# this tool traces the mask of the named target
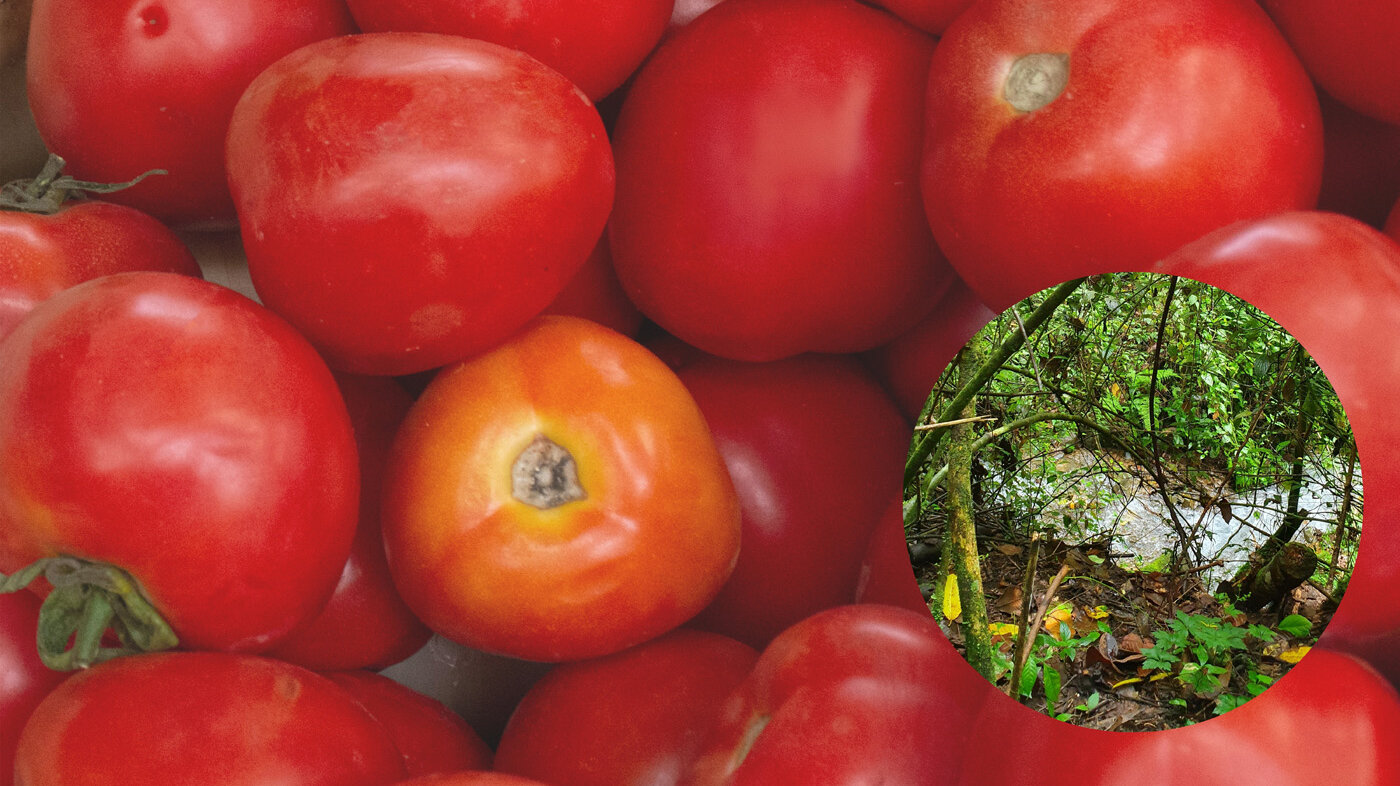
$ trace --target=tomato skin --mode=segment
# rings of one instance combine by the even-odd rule
[[[550,305],[541,313],[574,316],[589,319],[625,335],[636,336],[645,319],[623,290],[614,269],[605,233],[583,265]]]
[[[121,183],[154,168],[169,172],[104,198],[138,208],[172,224],[230,224],[234,217],[224,166],[224,137],[235,101],[258,73],[281,56],[311,42],[351,33],[355,28],[342,0],[294,0],[290,2],[223,3],[216,0],[177,0],[97,2],[82,0],[35,0],[30,30],[27,71],[30,106],[47,148],[68,160],[68,173],[82,180]]]
[[[21,731],[29,717],[44,697],[63,681],[68,674],[50,670],[40,661],[35,644],[40,602],[34,594],[27,592],[0,594],[0,786],[11,786],[14,768],[15,751]]]
[[[405,770],[409,776],[477,769],[490,769],[493,752],[467,722],[439,702],[416,692],[390,679],[368,671],[337,671],[325,675],[352,695],[370,715],[382,724],[402,756]]]
[[[922,593],[911,563],[904,526],[902,500],[893,500],[877,523],[867,546],[853,600],[857,603],[879,603],[908,609],[923,614],[929,613],[929,606]]]
[[[554,786],[531,779],[505,773],[486,771],[469,771],[467,772],[438,774],[418,777],[398,782],[393,786]]]
[[[546,307],[581,266],[603,232],[613,197],[613,163],[605,131],[595,108],[570,82],[527,55],[482,41],[428,33],[378,33],[343,37],[306,46],[276,63],[256,78],[235,109],[228,136],[228,168],[252,280],[260,299],[303,331],[339,370],[376,375],[408,374],[444,365],[498,344]]]
[[[907,22],[929,33],[937,35],[942,34],[955,18],[973,4],[971,0],[874,0],[874,4],[888,10]]]
[[[408,608],[394,586],[384,550],[380,520],[382,478],[391,441],[412,403],[412,396],[396,381],[389,378],[336,374],[336,380],[347,407],[356,439],[361,482],[358,525],[350,554],[332,596],[321,611],[268,654],[317,671],[381,669],[405,659],[426,644],[432,633]]]
[[[886,783],[931,785],[953,782],[972,738],[968,734],[979,709],[995,691],[958,654],[929,615],[873,604],[826,609],[786,629],[764,650],[748,679],[728,699],[699,756],[679,783],[690,786],[761,786],[780,783],[863,784]]]
[[[939,41],[929,74],[922,182],[928,218],[940,247],[971,289],[993,310],[1004,310],[1024,295],[1109,266],[1118,271],[1149,264],[1208,231],[1241,220],[1316,204],[1323,150],[1317,94],[1294,54],[1256,4],[1247,0],[1189,0],[1171,3],[1140,3],[1127,0],[1004,0],[976,4],[957,19]],[[1055,100],[1033,111],[1016,110],[1003,96],[1013,61],[1030,54],[1068,55],[1068,83]]]
[[[559,665],[526,692],[506,727],[497,750],[495,769],[569,786],[665,786],[675,784],[685,766],[698,752],[700,743],[728,696],[748,675],[759,654],[753,648],[718,634],[682,629],[607,657]]]
[[[1391,208],[1400,196],[1400,126],[1372,118],[1347,107],[1319,90],[1324,128],[1325,154],[1322,185],[1318,203],[1319,210],[1343,213],[1378,228],[1382,227]]]
[[[618,168],[617,200],[609,231],[616,269],[626,291],[645,315],[682,340],[712,354],[748,361],[774,360],[808,351],[847,352],[871,348],[913,325],[951,279],[924,220],[918,188],[921,124],[918,118],[933,40],[886,14],[848,0],[759,0],[717,5],[669,37],[638,72],[623,103],[613,136]]]
[[[785,628],[823,608],[853,602],[870,535],[890,503],[899,499],[904,459],[911,437],[910,427],[864,367],[853,357],[808,355],[757,365],[704,356],[682,366],[677,373],[703,412],[738,493],[743,513],[743,544],[735,571],[713,602],[692,623],[760,648]]]
[[[82,782],[89,785],[204,784],[377,786],[403,778],[402,758],[383,729],[348,693],[327,678],[284,662],[254,656],[219,653],[159,653],[113,659],[71,677],[40,704],[21,736],[17,756],[17,784],[44,786]]]
[[[1400,55],[1393,44],[1400,33],[1400,10],[1391,3],[1349,0],[1318,4],[1293,0],[1259,0],[1260,4],[1277,25],[1312,77],[1326,91],[1357,111],[1394,124],[1400,124]]]
[[[97,201],[73,202],[52,215],[0,211],[0,338],[4,337],[36,304],[69,287],[106,274],[135,270],[156,270],[200,277],[201,271],[190,251],[171,230],[155,219],[133,208]]]
[[[346,408],[329,371],[310,345],[274,314],[231,290],[186,275],[130,271],[94,279],[66,290],[41,304],[0,345],[0,572],[8,573],[41,558],[62,554],[110,563],[130,572],[188,648],[250,651],[268,649],[326,603],[345,562],[355,527],[358,486],[355,447]]]
[[[680,625],[707,604],[731,572],[739,550],[739,503],[703,416],[672,371],[636,342],[591,322],[571,317],[543,316],[499,348],[440,371],[412,408],[393,445],[385,484],[384,533],[391,570],[404,599],[432,629],[466,646],[529,660],[558,661],[600,656],[639,643]],[[512,477],[559,478],[573,471],[584,496],[535,504],[512,487]],[[569,453],[572,469],[562,463],[532,468],[525,458],[547,442]]]
[[[527,53],[566,76],[596,102],[622,84],[660,39],[672,12],[673,0],[623,0],[601,4],[587,0],[486,0],[467,4],[437,0],[348,0],[349,8],[363,31],[414,31],[451,34],[489,41]]]

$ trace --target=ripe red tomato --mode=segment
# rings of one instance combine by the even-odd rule
[[[643,642],[683,623],[710,601],[733,568],[739,550],[739,507],[733,486],[700,411],[673,372],[637,342],[582,318],[543,316],[499,348],[440,371],[412,408],[392,448],[384,492],[384,532],[391,570],[404,599],[432,629],[465,645],[529,660],[558,661],[600,656]]]
[[[744,360],[773,360],[808,351],[843,352],[870,349],[916,323],[950,279],[923,217],[918,184],[922,98],[933,40],[888,15],[850,0],[757,0],[717,5],[668,38],[638,72],[623,103],[614,136],[618,170],[617,202],[610,226],[611,248],[622,285],[644,314],[680,339],[712,354]]]
[[[27,564],[59,554],[120,567],[140,586],[127,596],[149,598],[186,647],[248,651],[268,649],[325,604],[346,561],[355,529],[358,483],[355,447],[346,408],[329,371],[310,345],[274,314],[231,290],[185,275],[130,271],[78,284],[39,305],[0,345],[0,572],[11,573]]]
[[[1391,208],[1400,197],[1400,126],[1372,118],[1347,107],[1323,92],[1319,92],[1324,128],[1325,157],[1317,209],[1343,213],[1376,227],[1382,227]]]
[[[629,336],[636,336],[643,322],[644,318],[624,292],[617,278],[605,234],[582,266],[550,305],[541,313],[575,316],[591,320]]]
[[[874,4],[883,7],[906,21],[927,32],[937,35],[942,34],[956,17],[972,5],[973,0],[873,0]]]
[[[748,675],[759,654],[754,649],[728,637],[699,631],[679,630],[624,651],[601,658],[559,665],[533,686],[515,709],[497,747],[495,769],[569,786],[673,786],[697,752],[707,730],[717,719],[722,703]]]
[[[397,782],[392,786],[554,786],[550,784],[543,784],[538,781],[510,774],[487,771],[469,771],[467,772],[438,774],[419,777]]]
[[[253,656],[218,653],[160,653],[113,659],[70,677],[38,706],[20,738],[15,772],[17,785],[36,786],[82,783],[92,786],[140,786],[144,784],[224,784],[243,786],[379,786],[404,777],[402,758],[383,728],[351,695],[328,679],[285,662]]]
[[[341,370],[372,374],[405,374],[434,368],[492,347],[523,326],[553,300],[595,247],[606,223],[613,192],[612,157],[601,121],[593,105],[565,78],[522,53],[482,41],[424,33],[382,33],[343,37],[305,47],[262,72],[236,106],[228,135],[228,166],[250,273],[260,299],[303,331]]]
[[[121,183],[154,168],[169,172],[107,198],[177,224],[231,223],[234,217],[224,166],[224,138],[236,100],[257,74],[276,59],[308,43],[353,32],[353,23],[342,0],[303,0],[226,3],[218,0],[124,0],[112,2],[78,0],[35,0],[30,29],[27,74],[30,105],[47,148],[68,160],[70,173],[83,180]]]
[[[27,592],[0,594],[0,786],[11,786],[16,748],[21,731],[36,706],[66,677],[67,673],[48,669],[39,659],[35,644],[40,602],[36,596]]]
[[[672,0],[616,0],[605,3],[580,0],[569,2],[534,0],[493,0],[464,3],[441,0],[348,0],[349,7],[361,29],[367,32],[390,31],[414,31],[453,34],[492,42],[527,53],[566,76],[594,101],[606,96],[623,83],[660,39],[672,12]]]
[[[4,337],[36,304],[75,284],[110,273],[135,270],[157,270],[199,277],[201,272],[192,255],[175,234],[156,219],[132,208],[96,201],[71,202],[53,214],[0,211],[0,338]]]
[[[409,776],[491,768],[493,752],[470,725],[437,700],[423,695],[390,679],[368,671],[338,671],[326,675],[355,698],[368,713],[381,723],[403,758],[404,768]]]
[[[880,603],[909,609],[921,613],[929,613],[929,607],[921,591],[912,567],[906,539],[901,500],[894,499],[877,523],[866,548],[854,596],[855,603]]]
[[[938,784],[951,782],[970,745],[1002,737],[989,731],[979,739],[969,733],[980,708],[995,691],[958,654],[929,615],[872,603],[824,610],[783,631],[763,652],[747,680],[727,700],[698,757],[680,782],[688,786],[765,786],[769,784]]]
[[[1318,84],[1345,104],[1365,114],[1400,125],[1400,54],[1394,45],[1400,33],[1400,9],[1391,3],[1368,0],[1338,0],[1324,4],[1293,0],[1259,0]]]
[[[809,355],[756,365],[710,357],[695,359],[677,372],[704,414],[736,488],[743,514],[743,541],[736,570],[714,601],[694,620],[695,625],[761,647],[783,629],[821,609],[854,602],[862,561],[873,530],[891,502],[899,499],[904,458],[910,443],[911,429],[887,395],[854,357]]]
[[[358,450],[361,485],[358,526],[349,556],[332,597],[321,611],[267,654],[318,671],[385,668],[412,655],[427,642],[432,633],[409,609],[394,587],[384,550],[380,520],[382,480],[390,444],[413,399],[395,379],[336,374],[337,383],[348,408]]]
[[[933,56],[926,103],[928,118],[922,178],[927,215],[941,249],[979,298],[994,310],[1004,309],[1032,293],[1090,272],[1131,269],[1149,264],[1209,230],[1240,220],[1315,205],[1323,151],[1315,89],[1285,41],[1251,0],[1187,0],[1146,4],[1135,0],[1002,0],[975,4],[949,27]]]

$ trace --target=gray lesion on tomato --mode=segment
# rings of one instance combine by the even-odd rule
[[[514,461],[511,467],[512,495],[516,500],[542,510],[547,510],[575,501],[586,499],[587,495],[578,478],[577,462],[569,451],[542,434],[537,434],[531,442]]]
[[[1069,55],[1064,53],[1042,53],[1025,54],[1012,63],[1005,81],[1003,96],[1015,109],[1024,112],[1031,112],[1050,104],[1064,91],[1069,79]]]

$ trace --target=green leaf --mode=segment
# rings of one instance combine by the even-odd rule
[[[1036,681],[1038,664],[1031,658],[1025,665],[1020,678],[1020,684],[1018,688],[1019,695],[1028,696],[1032,693]]]
[[[1047,663],[1043,668],[1043,680],[1047,701],[1047,705],[1053,707],[1058,701],[1061,688],[1061,676],[1057,670]]]
[[[1091,712],[1098,706],[1101,700],[1101,696],[1099,692],[1095,691],[1088,697],[1086,701],[1076,706],[1076,709],[1083,712]]]
[[[1278,625],[1279,630],[1291,636],[1298,637],[1302,637],[1310,635],[1312,628],[1312,623],[1306,618],[1300,615],[1292,614],[1281,620]]]

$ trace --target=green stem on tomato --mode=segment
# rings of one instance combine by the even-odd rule
[[[73,192],[82,192],[88,194],[109,194],[132,187],[151,175],[168,174],[166,170],[154,169],[140,174],[128,181],[120,183],[103,183],[78,180],[60,173],[66,162],[61,156],[51,153],[39,175],[30,180],[15,180],[0,187],[0,209],[43,214],[57,213]]]

